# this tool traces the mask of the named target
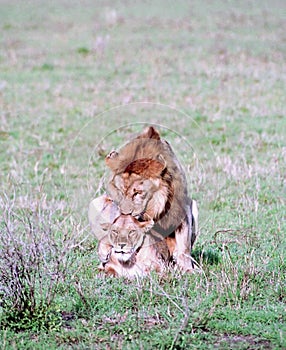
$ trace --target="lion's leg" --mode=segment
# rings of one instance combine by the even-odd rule
[[[96,237],[99,241],[106,233],[103,228],[104,225],[107,226],[112,224],[116,217],[118,217],[120,214],[119,208],[117,206],[112,200],[112,199],[105,194],[104,194],[92,200],[89,205],[88,216],[92,232]]]
[[[180,268],[185,271],[189,271],[193,269],[193,265],[192,260],[190,255],[191,245],[191,237],[192,239],[191,232],[192,234],[191,227],[191,223],[190,225],[187,215],[185,219],[181,224],[175,231],[175,239],[176,243],[174,252],[173,253],[173,257],[175,261]]]
[[[109,266],[109,264],[108,264],[104,267],[104,271],[107,275],[115,277],[119,276],[118,273],[114,267],[115,266]]]
[[[98,256],[101,262],[102,263],[104,264],[108,262],[109,261],[111,256],[112,246],[109,241],[108,235],[107,234],[99,241],[98,246]]]
[[[191,244],[191,248],[192,248],[195,241],[198,235],[198,214],[199,216],[198,211],[197,202],[194,200],[192,200],[190,208],[191,208],[192,230]]]
[[[179,267],[186,271],[191,271],[193,268],[193,262],[191,257],[190,252],[198,233],[198,211],[196,202],[192,201],[191,205],[187,209],[187,214],[184,220],[180,226],[175,230],[175,234],[176,246],[173,255],[174,259],[177,263]]]

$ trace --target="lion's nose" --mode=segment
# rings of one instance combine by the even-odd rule
[[[122,250],[126,245],[125,243],[120,243],[119,245]]]
[[[121,202],[120,209],[122,214],[124,215],[128,215],[132,213],[132,201],[130,200],[125,200]]]

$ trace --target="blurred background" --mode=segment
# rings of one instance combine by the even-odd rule
[[[0,54],[1,150],[0,165],[4,190],[10,181],[20,184],[43,185],[48,196],[60,202],[74,191],[77,199],[83,198],[82,208],[88,195],[93,196],[104,171],[104,156],[112,149],[120,146],[143,127],[145,122],[162,126],[163,134],[172,144],[189,174],[191,194],[200,201],[217,206],[219,191],[224,202],[223,190],[226,180],[238,181],[247,180],[250,187],[258,186],[252,175],[272,178],[267,184],[275,190],[280,182],[277,158],[281,154],[285,133],[285,66],[285,5],[283,1],[203,1],[138,1],[48,1],[2,1],[0,14],[1,32],[1,50]],[[236,186],[229,191],[238,191]]]

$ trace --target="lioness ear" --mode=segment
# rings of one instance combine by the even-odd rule
[[[139,222],[138,223],[140,227],[140,228],[144,228],[146,230],[144,231],[149,231],[154,225],[154,221],[151,219],[152,220]]]
[[[158,132],[153,126],[150,126],[144,130],[138,137],[139,138],[148,138],[153,139],[160,140],[160,136]]]
[[[101,223],[100,225],[103,231],[108,231],[110,229],[111,225],[110,223]]]

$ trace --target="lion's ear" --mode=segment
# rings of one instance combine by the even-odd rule
[[[158,132],[153,126],[150,126],[144,130],[138,137],[139,138],[146,138],[160,140],[160,136]]]
[[[110,152],[105,158],[105,162],[108,167],[112,170],[114,170],[115,169],[117,164],[118,158],[119,153],[118,152],[113,150],[113,151]]]

